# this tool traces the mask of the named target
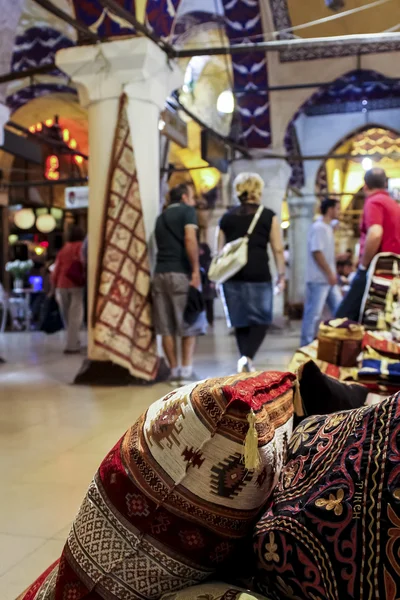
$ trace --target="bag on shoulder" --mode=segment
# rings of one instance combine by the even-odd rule
[[[71,264],[66,273],[66,277],[77,287],[84,287],[86,282],[86,275],[85,268],[83,264],[80,260],[74,260]]]
[[[209,279],[214,282],[220,284],[224,283],[245,267],[248,262],[248,242],[259,220],[264,209],[261,205],[255,215],[245,236],[228,243],[221,250],[212,260],[208,274]]]

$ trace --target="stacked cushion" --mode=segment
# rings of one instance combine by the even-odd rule
[[[375,330],[380,328],[380,316],[385,314],[387,306],[387,301],[391,288],[392,282],[394,278],[400,270],[400,256],[392,253],[381,253],[376,255],[371,264],[368,273],[368,281],[361,309],[362,322],[368,330]]]
[[[255,544],[258,561],[258,587],[265,594],[271,593],[291,598],[302,599],[385,598],[394,600],[400,596],[400,395],[396,395],[371,408],[364,407],[327,416],[314,416],[303,421],[292,436],[287,463],[283,471],[269,507],[256,528]]]
[[[323,373],[314,361],[309,361],[300,367],[298,374],[300,385],[301,407],[300,411],[296,402],[296,410],[297,416],[310,416],[320,414],[327,415],[338,411],[354,409],[364,406],[367,400],[368,393],[368,389],[361,385],[353,383],[344,383]]]
[[[138,599],[158,599],[163,595],[201,582],[219,569],[251,531],[279,476],[292,430],[294,375],[286,372],[241,375],[202,382],[171,393],[152,405],[106,456],[90,486],[73,526],[60,560],[21,597],[25,600]],[[255,470],[244,464],[244,454],[249,462],[251,457],[261,464]]]

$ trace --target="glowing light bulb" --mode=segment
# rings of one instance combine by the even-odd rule
[[[365,171],[366,171],[370,170],[373,166],[373,162],[371,158],[370,158],[367,157],[362,160],[362,166]]]
[[[228,90],[224,90],[219,96],[217,102],[217,109],[219,113],[226,114],[231,114],[234,112],[235,104],[235,100],[232,91]]]

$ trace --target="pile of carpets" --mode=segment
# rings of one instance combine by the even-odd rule
[[[395,254],[387,253],[381,253],[376,256],[372,262],[368,274],[368,281],[361,309],[361,322],[367,330],[378,330],[386,328],[385,321],[391,322],[393,310],[393,303],[396,299],[399,289],[400,256]]]
[[[361,365],[357,378],[358,382],[366,386],[371,391],[385,395],[389,395],[400,390],[400,343],[395,340],[390,332],[367,332],[364,337],[363,344],[364,349],[363,351]]]

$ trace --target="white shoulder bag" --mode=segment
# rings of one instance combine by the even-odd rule
[[[207,277],[212,281],[219,284],[224,283],[245,267],[248,262],[248,246],[249,240],[265,207],[260,206],[255,215],[245,236],[228,243],[221,250],[212,260]]]

